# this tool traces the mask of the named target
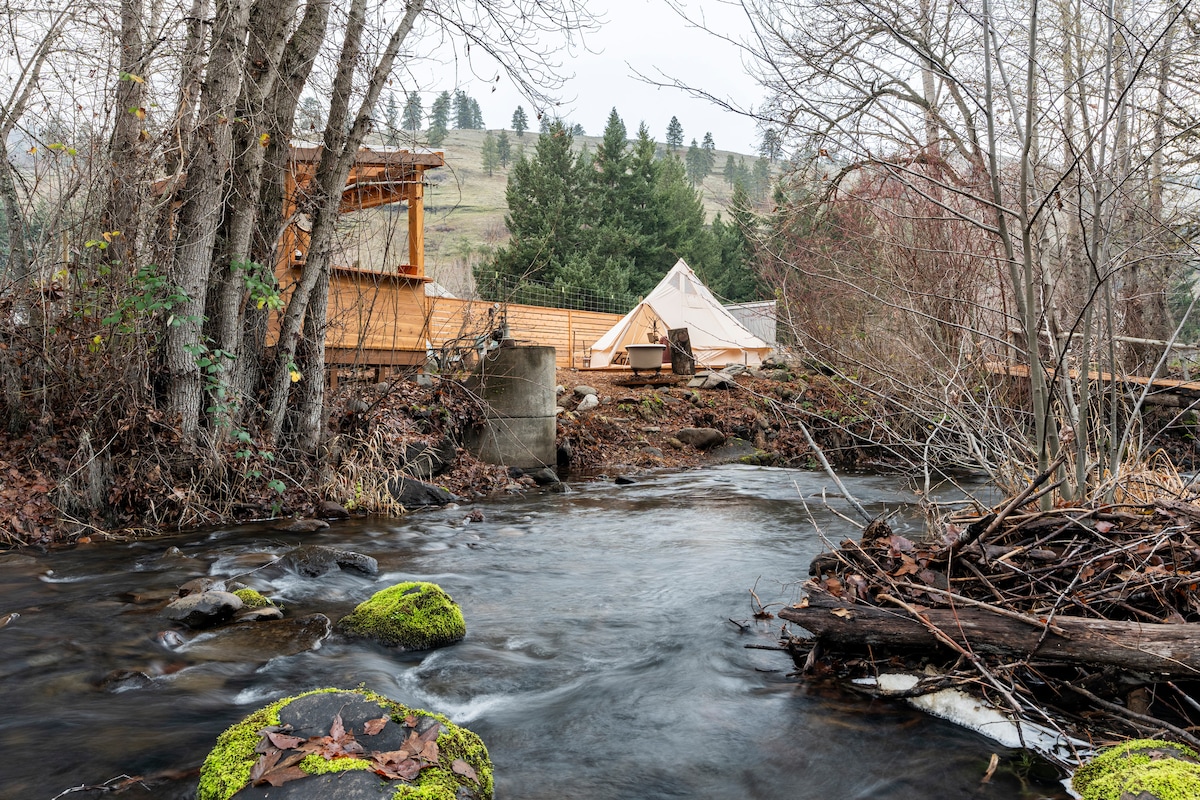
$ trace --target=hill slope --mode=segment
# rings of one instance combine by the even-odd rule
[[[455,295],[465,297],[473,295],[474,283],[470,270],[509,238],[504,219],[507,209],[505,194],[509,170],[501,168],[488,177],[482,168],[482,147],[487,131],[478,130],[452,130],[440,148],[445,153],[446,167],[426,173],[429,183],[426,192],[425,258],[427,274]],[[343,228],[343,249],[347,262],[356,262],[365,267],[386,269],[405,254],[405,217],[396,206],[374,213],[366,212],[346,218]],[[726,211],[732,191],[718,170],[705,179],[700,187],[708,220]],[[539,134],[527,131],[523,138],[508,130],[514,162],[523,147],[531,155]],[[585,144],[593,153],[600,141],[600,137],[576,137],[577,147]],[[735,160],[742,158],[751,166],[758,156],[733,153]],[[717,150],[718,169],[725,164],[728,151]]]

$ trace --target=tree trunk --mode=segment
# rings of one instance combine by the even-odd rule
[[[116,113],[109,147],[110,179],[109,193],[102,226],[105,231],[116,231],[120,234],[111,242],[105,254],[107,260],[125,265],[125,271],[132,273],[136,268],[141,216],[145,194],[146,161],[141,147],[142,123],[138,112],[144,108],[145,50],[141,28],[144,12],[143,0],[121,0],[120,59],[120,72],[125,76],[118,80],[115,99]]]
[[[283,216],[287,176],[291,168],[291,134],[300,94],[315,62],[315,57],[323,41],[330,8],[330,0],[311,0],[306,4],[304,16],[289,40],[281,58],[272,91],[264,100],[263,115],[268,124],[269,139],[265,148],[256,216],[249,247],[252,260],[267,267],[274,275],[285,256],[278,253],[278,243],[284,227]],[[235,393],[242,398],[250,398],[260,384],[269,311],[249,305],[244,310],[242,344],[235,367]]]
[[[360,40],[365,23],[365,0],[353,0],[334,84],[322,155],[312,182],[313,226],[308,257],[281,321],[274,373],[270,380],[267,407],[269,442],[272,446],[278,442],[284,423],[284,412],[291,386],[290,368],[294,361],[304,319],[320,275],[329,269],[332,242],[342,194],[347,176],[371,124],[371,115],[400,48],[424,7],[424,0],[411,0],[373,71],[353,124],[347,133],[348,108],[356,62],[361,56]],[[324,381],[324,363],[310,366],[310,373],[303,376],[303,380]],[[296,430],[296,441],[318,441],[321,432]],[[307,413],[303,418],[312,419],[314,415]],[[317,298],[323,304],[327,298]]]
[[[274,283],[270,265],[257,266],[250,263],[250,245],[259,207],[265,147],[273,133],[273,127],[264,110],[265,98],[271,94],[278,75],[278,67],[288,40],[287,27],[296,7],[296,0],[257,0],[250,13],[249,26],[250,34],[237,116],[245,121],[237,127],[233,143],[234,160],[225,210],[225,218],[214,254],[213,272],[214,278],[207,303],[210,335],[219,354],[214,355],[219,394],[224,396],[223,412],[213,418],[218,434],[241,416],[241,404],[236,389],[234,362],[241,352],[247,271],[256,271],[256,279]]]
[[[1200,675],[1200,624],[1153,624],[1057,616],[1052,622],[1064,635],[1044,630],[1040,625],[1031,624],[980,609],[961,607],[953,609],[926,609],[921,615],[951,639],[975,653],[994,653],[1013,658],[1034,658],[1072,664],[1103,666],[1169,676],[1194,678]],[[806,586],[808,606],[781,609],[778,617],[801,626],[823,641],[841,646],[876,648],[875,656],[880,659],[882,651],[923,651],[943,647],[928,627],[899,608],[893,610],[840,600],[811,584]]]
[[[202,337],[206,295],[212,269],[212,254],[220,219],[222,198],[232,153],[232,125],[241,79],[250,0],[217,0],[212,49],[200,102],[200,113],[192,150],[187,160],[187,179],[180,193],[183,202],[180,209],[172,274],[173,283],[188,298],[173,309],[166,330],[165,363],[168,374],[168,411],[179,416],[180,431],[190,440],[198,432],[204,387],[198,357],[206,349]]]

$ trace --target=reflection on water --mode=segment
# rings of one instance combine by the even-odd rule
[[[497,766],[497,796],[522,800],[573,798],[1029,798],[1062,796],[1054,781],[1031,782],[1020,755],[905,707],[808,687],[789,676],[791,661],[783,654],[744,647],[775,644],[780,623],[750,621],[750,587],[765,602],[794,602],[811,557],[822,548],[812,522],[833,542],[855,532],[820,504],[824,476],[785,470],[733,466],[652,478],[636,485],[581,484],[571,492],[480,503],[484,522],[466,523],[466,509],[449,509],[398,520],[351,521],[304,536],[243,527],[127,545],[94,546],[46,557],[0,556],[0,615],[19,613],[0,632],[0,749],[8,755],[0,774],[0,798],[50,798],[66,788],[126,774],[183,773],[156,796],[190,797],[194,770],[219,732],[261,704],[306,688],[363,684],[405,703],[445,713],[482,735]],[[333,636],[315,650],[268,660],[211,660],[213,643],[181,647],[157,612],[159,599],[190,578],[237,575],[285,605],[289,618],[322,612],[335,620],[373,592],[403,579],[439,582],[463,607],[469,635],[456,647],[409,655]],[[336,545],[378,558],[381,573],[373,577],[342,572],[311,579],[254,569],[300,542]],[[848,480],[849,488],[873,510],[895,509],[912,496],[891,476],[864,476]],[[1003,765],[990,784],[979,784],[994,751]],[[899,529],[919,524],[901,515]]]

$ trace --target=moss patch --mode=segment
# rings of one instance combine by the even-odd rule
[[[1175,743],[1152,740],[1134,740],[1108,749],[1076,772],[1072,779],[1072,787],[1086,800],[1118,800],[1123,796],[1138,796],[1140,792],[1162,800],[1191,800],[1200,795],[1200,756],[1188,747]]]
[[[466,627],[460,608],[438,585],[424,582],[405,582],[380,591],[356,607],[354,611],[339,621],[337,627],[346,634],[371,638],[384,644],[411,650],[429,649],[457,642],[465,636]]]
[[[453,723],[445,716],[406,707],[367,689],[345,690],[328,687],[279,700],[253,713],[221,734],[201,769],[196,800],[227,800],[247,784],[254,764],[259,757],[255,750],[261,738],[259,731],[266,726],[280,724],[280,710],[299,699],[319,694],[336,693],[352,694],[379,704],[394,723],[402,725],[406,717],[412,715],[434,718],[443,726],[437,740],[439,754],[438,765],[422,770],[413,783],[395,782],[395,800],[456,800],[460,789],[466,789],[470,797],[488,800],[493,797],[493,766],[483,741],[474,733]],[[310,775],[372,769],[371,761],[359,758],[341,758],[328,761],[315,753],[305,758],[299,766]],[[477,780],[473,781],[452,771],[451,766],[457,758],[467,762],[476,772]]]
[[[261,608],[275,605],[271,601],[256,590],[249,588],[244,588],[233,591],[233,594],[241,599],[245,608]]]

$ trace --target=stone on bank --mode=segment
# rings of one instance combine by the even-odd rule
[[[493,796],[493,767],[484,744],[477,735],[442,716],[402,705],[366,689],[344,690],[320,689],[277,701],[254,713],[221,734],[201,769],[196,800],[223,800],[247,798],[302,800],[357,800],[361,798],[386,798],[390,800],[490,800]],[[415,758],[421,769],[408,781],[376,771],[407,744],[414,732],[436,742],[436,751]],[[256,787],[250,780],[263,750],[279,750],[278,763],[297,759],[300,774],[276,787],[264,780]],[[302,741],[293,748],[273,748],[263,731],[273,731]],[[338,723],[345,731],[337,740],[342,748],[362,751],[326,759],[335,748],[324,745],[335,737]]]
[[[380,591],[356,607],[353,612],[339,620],[337,628],[345,634],[373,639],[385,645],[400,647],[407,650],[426,650],[454,643],[465,637],[466,627],[460,608],[445,591],[435,584],[424,582],[405,582]]]

